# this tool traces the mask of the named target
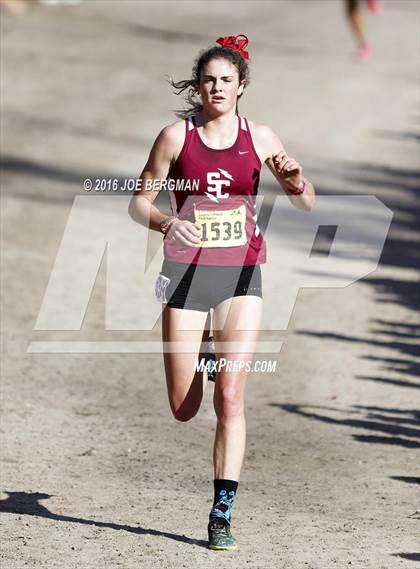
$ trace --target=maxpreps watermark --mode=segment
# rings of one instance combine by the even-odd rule
[[[154,337],[153,331],[162,314],[162,303],[156,291],[156,283],[164,257],[163,247],[149,253],[150,230],[147,222],[143,225],[135,222],[128,214],[131,194],[89,192],[74,198],[34,327],[37,338],[30,342],[28,353],[193,353],[197,355],[196,340],[163,342]],[[377,269],[394,212],[373,196],[317,195],[317,206],[310,214],[292,207],[287,196],[279,195],[270,204],[270,212],[264,233],[270,252],[269,262],[263,267],[265,288],[259,331],[286,331],[300,291],[305,288],[328,289],[331,295],[365,277]],[[106,287],[103,297],[103,312],[95,326],[96,330],[145,332],[142,338],[110,337],[105,340],[93,335],[87,339],[82,330],[101,267]],[[275,337],[271,340],[260,339],[252,353],[278,354],[284,342]],[[335,227],[334,237],[326,250],[316,251],[319,230],[324,227]],[[218,342],[219,354],[243,354],[243,342]],[[202,322],[192,323],[186,311],[182,311],[176,329],[202,331]],[[186,196],[186,200],[178,213],[181,217],[193,208],[195,196]],[[252,330],[252,319],[239,318],[235,325],[236,330]],[[224,318],[212,323],[212,330],[222,330],[226,324]],[[261,206],[265,196],[257,196],[256,200]],[[62,338],[65,330],[73,335],[68,338]],[[243,257],[238,255],[237,264],[243,264]],[[48,338],[42,337],[43,331],[49,331]],[[50,335],[53,330],[57,333],[55,338]],[[80,337],[73,334],[81,331]]]
[[[206,370],[211,373],[220,373],[221,371],[232,372],[239,372],[243,371],[250,372],[273,373],[276,371],[277,360],[231,360],[221,357],[220,359],[214,360],[206,360],[206,358],[197,359],[195,367],[195,371],[199,372],[203,372]]]
[[[92,191],[99,192],[133,192],[141,189],[145,191],[188,191],[193,192],[199,190],[199,179],[148,179],[143,181],[141,178],[94,178],[96,179],[86,178],[83,183],[84,190],[88,192]]]

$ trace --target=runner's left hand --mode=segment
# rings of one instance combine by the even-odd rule
[[[284,150],[272,155],[272,159],[277,173],[280,178],[287,182],[287,185],[293,188],[298,188],[302,180],[302,168],[299,163],[292,158],[288,156]]]

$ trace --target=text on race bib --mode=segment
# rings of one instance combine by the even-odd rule
[[[203,210],[195,209],[195,223],[201,224],[201,240],[197,247],[231,247],[245,245],[247,241],[246,238],[246,209],[244,204],[239,207],[231,210]]]

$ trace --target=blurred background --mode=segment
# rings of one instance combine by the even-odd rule
[[[165,78],[189,79],[194,58],[220,36],[247,34],[252,80],[239,104],[240,114],[273,127],[290,155],[300,162],[319,195],[374,195],[395,213],[377,271],[343,290],[300,290],[276,376],[250,383],[249,447],[243,475],[243,536],[253,527],[247,516],[255,495],[255,477],[269,490],[274,506],[272,514],[254,513],[271,548],[244,544],[242,555],[250,567],[311,567],[327,569],[359,560],[359,567],[410,567],[419,556],[412,536],[416,515],[413,489],[419,480],[412,451],[420,446],[416,389],[419,369],[418,342],[419,135],[419,1],[411,0],[362,1],[351,7],[344,0],[178,1],[107,0],[37,1],[1,0],[1,116],[4,324],[4,428],[10,435],[5,443],[3,510],[11,522],[3,556],[8,568],[20,567],[15,549],[39,566],[55,567],[68,547],[67,532],[74,547],[65,567],[136,566],[140,555],[147,567],[182,566],[182,562],[213,566],[196,534],[198,506],[205,517],[211,493],[211,446],[214,421],[209,396],[194,426],[174,424],[169,414],[160,355],[36,355],[26,353],[30,340],[86,338],[108,338],[103,329],[104,276],[99,277],[82,332],[34,333],[34,324],[75,195],[84,195],[83,179],[138,177],[159,130],[177,119],[172,111],[183,106]],[[200,498],[185,505],[188,521],[176,532],[172,499],[186,499],[180,490],[195,492],[199,487]],[[279,188],[266,168],[260,187],[274,197]],[[27,549],[20,547],[18,515],[25,515]],[[267,505],[268,497],[257,492],[258,503]],[[40,507],[37,491],[50,498]],[[366,485],[373,478],[381,496]],[[309,476],[313,495],[303,490]],[[277,533],[287,536],[287,545],[278,541]],[[170,479],[161,474],[171,464]],[[166,194],[158,203],[168,208]],[[305,517],[309,507],[318,517]]]

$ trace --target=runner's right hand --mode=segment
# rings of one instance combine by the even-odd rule
[[[194,247],[200,244],[201,226],[198,224],[193,223],[187,220],[176,219],[170,226],[166,236],[166,238],[176,242],[185,246]]]

